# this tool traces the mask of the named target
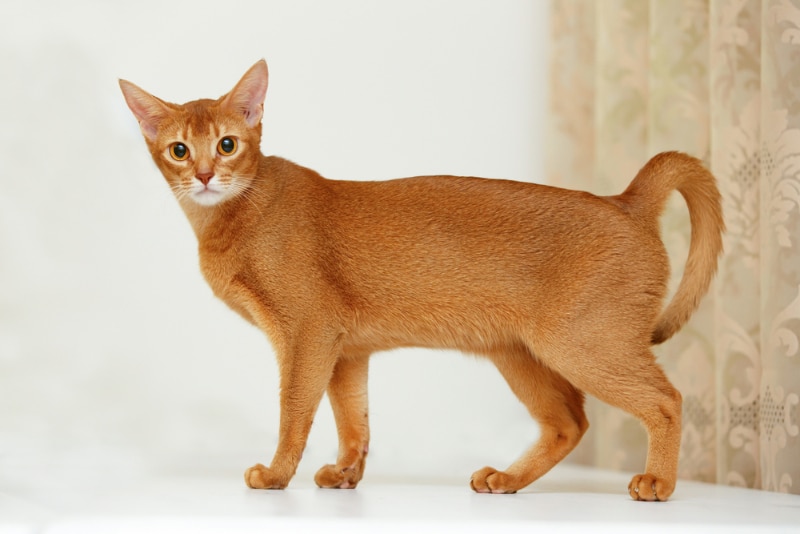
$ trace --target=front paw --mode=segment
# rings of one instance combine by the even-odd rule
[[[288,480],[285,480],[285,477],[280,477],[269,468],[261,464],[258,464],[246,470],[244,477],[248,487],[255,489],[284,489],[288,484]]]
[[[321,488],[354,489],[362,477],[363,473],[363,462],[358,462],[354,465],[346,466],[328,464],[319,469],[315,476],[315,482]]]
[[[490,467],[485,467],[475,472],[472,476],[470,482],[470,486],[475,492],[482,493],[506,494],[515,493],[521,487],[516,478],[504,472],[496,470]]]

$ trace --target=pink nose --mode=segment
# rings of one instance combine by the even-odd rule
[[[207,185],[214,176],[214,172],[205,172],[203,173],[198,173],[194,176],[204,185]]]

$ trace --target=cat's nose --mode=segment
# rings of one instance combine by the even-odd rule
[[[214,172],[203,172],[201,173],[197,173],[195,176],[203,185],[207,185],[214,176]]]

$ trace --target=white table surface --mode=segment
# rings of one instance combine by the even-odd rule
[[[785,532],[800,533],[800,496],[681,481],[671,501],[664,503],[636,503],[625,494],[629,475],[562,464],[523,491],[513,495],[477,495],[469,489],[467,480],[387,479],[367,474],[357,490],[321,490],[315,487],[308,474],[298,475],[286,491],[259,491],[246,488],[240,473],[211,471],[206,474],[115,471],[112,465],[98,471],[77,469],[70,473],[59,469],[30,466],[4,477],[0,472],[0,534],[144,533],[334,532],[617,532]]]

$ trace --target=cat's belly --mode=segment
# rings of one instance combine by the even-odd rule
[[[535,330],[539,319],[527,309],[515,309],[507,306],[487,303],[466,302],[455,299],[447,305],[420,302],[415,306],[382,306],[378,309],[361,310],[348,330],[348,343],[361,347],[368,347],[372,350],[384,350],[401,347],[421,347],[439,349],[452,349],[481,353],[503,345],[517,344],[521,341],[516,332]]]

